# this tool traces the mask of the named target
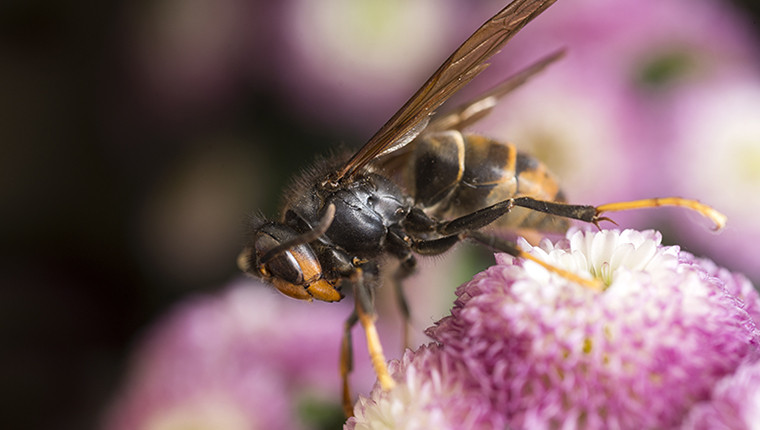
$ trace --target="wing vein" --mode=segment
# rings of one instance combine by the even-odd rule
[[[410,141],[423,130],[418,125],[429,117],[443,102],[482,72],[488,65],[487,60],[495,54],[526,24],[557,0],[514,0],[485,23],[468,38],[433,74],[413,96],[392,116],[346,164],[330,182],[337,183],[344,178],[349,177],[390,148],[402,148],[405,143],[399,140]]]

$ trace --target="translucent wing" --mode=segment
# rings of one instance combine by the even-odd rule
[[[425,134],[438,131],[449,130],[457,130],[461,131],[471,126],[488,115],[502,98],[542,71],[551,64],[564,56],[566,50],[562,49],[557,51],[538,60],[527,67],[508,77],[493,87],[471,99],[461,105],[441,116],[436,116],[430,121],[426,120],[419,124],[425,125],[419,134]],[[407,165],[407,157],[414,151],[414,143],[403,138],[378,155],[375,163],[387,172],[395,172]],[[408,142],[413,144],[407,146]]]
[[[551,64],[564,56],[566,50],[562,49],[540,59],[524,69],[507,78],[492,88],[441,116],[436,116],[429,124],[425,130],[425,132],[447,130],[462,130],[474,124],[488,115],[498,103],[500,99],[542,71]]]
[[[386,153],[389,148],[397,149],[410,141],[424,129],[424,124],[436,108],[480,73],[489,65],[485,62],[500,50],[520,29],[554,3],[557,0],[515,0],[479,28],[439,67],[427,81],[378,131],[347,163],[332,180],[336,183],[343,178],[349,176],[381,154]]]

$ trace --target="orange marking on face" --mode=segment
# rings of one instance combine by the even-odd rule
[[[340,292],[335,289],[329,282],[323,279],[320,279],[308,285],[307,289],[310,295],[319,300],[330,302],[336,302],[342,299]]]
[[[274,286],[283,294],[290,297],[301,300],[312,301],[312,295],[302,286],[293,284],[282,280],[277,278],[270,280]]]
[[[288,251],[296,260],[303,275],[304,280],[302,285],[295,285],[279,280],[274,284],[278,289],[285,294],[295,298],[309,300],[313,298],[324,301],[331,302],[340,301],[342,297],[339,291],[329,282],[322,278],[322,271],[321,266],[318,260],[310,255],[303,252],[299,252],[300,248],[297,247]]]

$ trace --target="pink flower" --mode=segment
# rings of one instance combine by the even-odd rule
[[[433,344],[406,353],[401,361],[393,360],[390,365],[392,376],[400,383],[388,393],[376,388],[370,397],[360,397],[354,409],[355,416],[349,419],[345,427],[348,430],[397,429],[431,429],[504,428],[504,419],[493,411],[488,398],[481,393],[468,376],[464,364],[443,353],[439,345]]]
[[[282,9],[279,39],[283,40],[277,57],[277,79],[284,91],[283,101],[296,111],[320,122],[340,128],[344,132],[352,129],[367,133],[374,131],[401,106],[423,81],[454,48],[459,41],[453,38],[450,31],[440,31],[458,24],[455,3],[430,0],[407,2],[375,0],[358,2],[347,0],[328,0],[317,2],[306,0],[288,0]]]
[[[104,428],[113,430],[147,428],[188,428],[263,429],[285,428],[292,429],[320,428],[314,416],[302,413],[304,408],[316,407],[339,422],[342,418],[338,369],[340,336],[344,320],[352,310],[350,300],[336,304],[318,303],[306,304],[284,297],[257,283],[247,282],[233,287],[219,295],[199,297],[187,301],[174,310],[154,328],[138,350],[125,383],[107,415]],[[362,354],[357,354],[358,361],[352,380],[353,386],[368,386],[368,365]]]
[[[749,74],[758,82],[757,65],[760,60],[749,23],[724,0],[619,0],[612,2],[601,0],[579,0],[557,3],[523,30],[494,60],[494,65],[474,86],[501,76],[559,47],[568,48],[566,57],[507,98],[494,114],[475,128],[514,143],[522,150],[537,155],[559,176],[571,201],[596,204],[612,201],[676,194],[702,199],[715,205],[702,191],[670,185],[670,172],[675,172],[685,181],[692,180],[682,165],[692,164],[689,156],[671,157],[671,148],[682,145],[672,134],[673,106],[692,102],[691,94]],[[652,226],[653,212],[615,215],[621,225]],[[695,143],[684,147],[712,152],[717,146]],[[723,178],[713,175],[700,175],[711,179],[714,186],[725,190]],[[712,97],[704,103],[718,110],[725,105]],[[649,222],[630,222],[649,214]],[[701,128],[696,117],[691,123],[696,131]],[[735,194],[723,192],[723,198],[730,199]],[[733,199],[734,205],[746,199]]]
[[[417,418],[435,416],[467,416],[469,410],[481,419],[477,428],[659,428],[677,427],[697,404],[709,400],[716,384],[759,355],[760,332],[753,319],[760,305],[760,296],[742,276],[734,275],[673,246],[662,246],[659,232],[617,231],[585,232],[575,230],[555,244],[545,241],[537,247],[522,243],[528,252],[554,265],[602,281],[604,291],[595,291],[563,279],[533,263],[498,254],[496,264],[459,288],[452,313],[427,331],[436,342],[428,350],[407,355],[397,371],[399,386],[387,394],[377,388],[357,405],[357,418],[348,428],[413,428]],[[413,407],[396,397],[398,393],[431,386],[437,388],[416,399]],[[447,403],[454,392],[463,392],[468,401],[457,404],[466,411],[457,411]],[[414,360],[418,353],[427,357],[423,366]],[[377,410],[394,411],[392,420],[377,418],[390,416]]]
[[[696,195],[718,208],[728,216],[729,222],[726,230],[719,236],[696,234],[694,226],[689,223],[677,224],[677,230],[689,244],[700,249],[711,249],[719,263],[740,269],[753,279],[760,279],[760,267],[757,263],[756,245],[760,235],[760,227],[757,222],[757,214],[760,209],[760,200],[757,196],[757,191],[760,187],[760,122],[756,121],[760,113],[760,74],[752,76],[744,76],[696,89],[681,95],[672,110],[671,145],[663,154],[668,163],[669,181],[672,192],[682,195]]]
[[[683,429],[702,429],[706,430],[719,428],[734,429],[748,429],[755,428],[760,422],[760,362],[744,363],[735,373],[726,377],[716,384],[710,396],[710,400],[698,403],[691,411],[684,424]]]

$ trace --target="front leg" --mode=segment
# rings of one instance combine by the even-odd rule
[[[387,367],[386,360],[375,323],[377,317],[374,305],[374,282],[371,282],[376,278],[375,267],[369,267],[369,273],[360,267],[356,267],[350,278],[354,294],[355,308],[351,315],[345,323],[343,339],[341,346],[341,361],[340,365],[343,388],[343,408],[347,416],[352,416],[353,402],[349,387],[348,376],[353,366],[352,348],[350,331],[357,321],[361,324],[365,332],[369,356],[379,382],[383,390],[388,391],[395,387],[395,382],[390,375]]]

